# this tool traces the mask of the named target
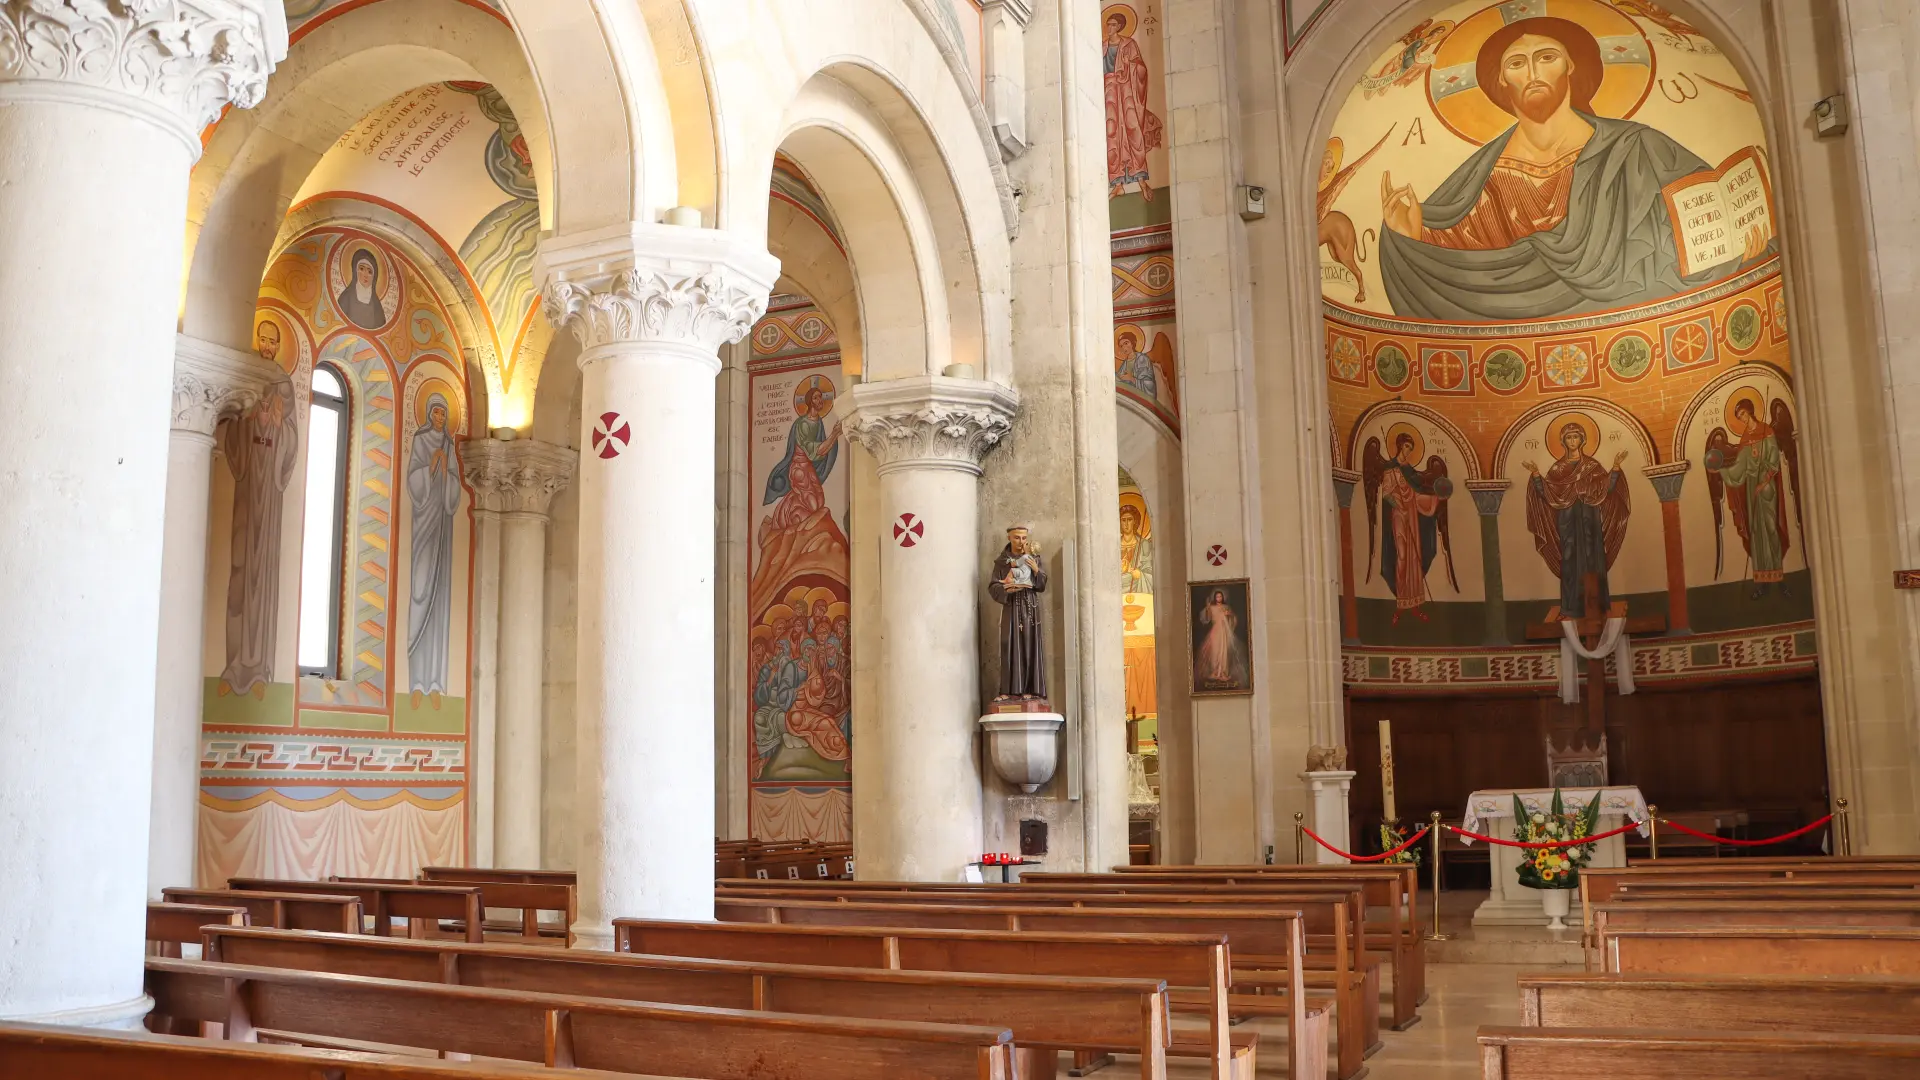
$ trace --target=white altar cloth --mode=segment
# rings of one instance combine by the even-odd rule
[[[1475,925],[1545,925],[1548,921],[1543,909],[1539,891],[1519,885],[1517,871],[1523,856],[1523,849],[1490,844],[1491,886],[1489,898],[1475,910]],[[1461,827],[1466,830],[1504,839],[1513,839],[1513,803],[1516,795],[1529,812],[1549,811],[1554,789],[1513,789],[1476,790],[1468,798]],[[1596,797],[1601,800],[1596,832],[1609,832],[1633,821],[1640,822],[1639,833],[1647,836],[1647,807],[1641,791],[1632,785],[1603,788],[1561,788],[1563,809],[1570,814],[1582,810]],[[1620,867],[1626,864],[1623,836],[1616,836],[1596,842],[1589,867]],[[1462,836],[1462,843],[1471,844],[1475,842]]]

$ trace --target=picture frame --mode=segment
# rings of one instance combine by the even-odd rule
[[[1254,690],[1251,641],[1251,596],[1248,578],[1188,582],[1188,625],[1189,693],[1195,697],[1251,695]]]

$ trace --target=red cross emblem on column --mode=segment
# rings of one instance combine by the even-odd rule
[[[609,411],[599,417],[592,434],[592,448],[599,458],[606,459],[615,458],[623,452],[631,438],[631,425],[617,412]]]
[[[902,513],[893,526],[893,536],[900,547],[910,548],[915,546],[925,533],[924,522],[911,513]]]
[[[1205,555],[1210,565],[1219,566],[1224,564],[1228,557],[1227,549],[1222,545],[1217,544],[1211,546]]]

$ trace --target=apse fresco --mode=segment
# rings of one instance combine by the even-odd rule
[[[318,878],[330,875],[411,876],[419,866],[465,862],[472,504],[462,476],[461,448],[473,422],[461,341],[446,305],[415,258],[381,233],[322,225],[288,242],[264,274],[256,316],[256,350],[289,371],[291,390],[220,426],[225,468],[216,467],[212,551],[208,612],[208,662],[203,716],[198,879],[205,885],[239,875]],[[327,677],[298,674],[294,632],[299,623],[307,432],[314,368],[322,363],[338,374],[349,401],[337,669]]]
[[[1103,57],[1114,314],[1113,343],[1116,390],[1123,402],[1130,403],[1177,435],[1180,427],[1175,288],[1168,153],[1169,123],[1161,0],[1132,0],[1102,6]]]
[[[849,577],[847,447],[830,410],[845,386],[837,337],[819,309],[803,297],[776,294],[751,336],[752,357],[748,364],[750,514],[748,568],[749,806],[750,835],[756,839],[847,841],[851,834],[851,625]]]
[[[1157,649],[1155,599],[1155,547],[1152,515],[1144,495],[1134,478],[1122,467],[1119,477],[1121,596],[1123,627],[1125,697],[1128,720],[1139,721],[1137,729],[1142,749],[1150,751],[1157,746]]]
[[[1344,552],[1342,617],[1350,681],[1393,679],[1394,663],[1438,682],[1500,681],[1495,666],[1427,663],[1419,648],[1537,649],[1526,630],[1554,610],[1581,615],[1590,581],[1603,600],[1725,649],[1680,654],[1717,668],[1729,648],[1766,666],[1812,664],[1812,602],[1800,519],[1804,468],[1777,237],[1775,177],[1757,110],[1737,71],[1699,31],[1645,0],[1516,0],[1454,4],[1411,24],[1351,90],[1324,148],[1316,199],[1325,318],[1323,337]]]

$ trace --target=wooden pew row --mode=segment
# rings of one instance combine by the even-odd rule
[[[1920,927],[1920,893],[1907,903],[1840,901],[1805,902],[1752,900],[1724,901],[1660,901],[1614,902],[1594,906],[1594,942],[1602,940],[1610,930],[1787,927],[1826,929],[1849,927]],[[1590,971],[1598,959],[1597,954],[1589,956]]]
[[[498,868],[423,867],[418,877],[422,882],[452,884],[475,883],[523,883],[578,886],[577,871]]]
[[[857,882],[789,888],[778,882],[718,890],[717,900],[833,901],[867,903],[953,903],[1103,908],[1170,906],[1177,910],[1208,907],[1257,910],[1271,907],[1300,909],[1307,917],[1309,987],[1325,982],[1315,971],[1333,972],[1343,966],[1338,960],[1334,929],[1326,920],[1345,921],[1350,928],[1349,952],[1367,997],[1368,1046],[1377,1042],[1379,1023],[1378,1009],[1379,961],[1397,958],[1388,943],[1369,938],[1364,921],[1351,919],[1350,912],[1364,907],[1361,897],[1345,894],[1346,914],[1337,908],[1343,895],[1326,892],[1329,886],[1304,883],[1297,886],[1254,887],[1242,893],[1114,893],[1094,886],[1000,885],[942,885],[923,891],[906,883],[880,883],[879,889]],[[1418,1022],[1410,982],[1396,977],[1394,1028],[1402,1031]],[[1241,972],[1285,965],[1233,945],[1235,969]]]
[[[1593,905],[1611,901],[1624,888],[1654,889],[1675,884],[1691,888],[1714,887],[1786,886],[1788,882],[1812,882],[1827,886],[1883,888],[1920,886],[1920,868],[1895,864],[1835,863],[1825,860],[1767,863],[1754,867],[1730,865],[1730,861],[1680,866],[1617,868],[1594,868],[1582,872],[1579,883],[1583,940],[1593,942]]]
[[[616,1001],[587,997],[467,987],[193,961],[154,959],[147,962],[146,992],[156,1000],[152,1023],[222,1023],[226,1039],[248,1041],[265,1031],[429,1049],[570,1068],[583,1067],[715,1080],[767,1080],[772,1077],[889,1080],[902,1074],[947,1080],[1015,1080],[1011,1036],[1005,1029],[810,1016]]]
[[[1605,972],[1621,974],[1920,976],[1920,928],[1718,928],[1702,929],[1655,929],[1611,930],[1600,939]]]
[[[1165,1059],[1170,1041],[1165,983],[1160,980],[1011,975],[824,967],[518,947],[210,928],[205,943],[207,959],[245,965],[637,1001],[871,1019],[928,1021],[1011,1028],[1017,1047],[1046,1051],[1021,1078],[1048,1072],[1054,1050],[1140,1054],[1141,1080],[1166,1080]]]
[[[1304,972],[1304,985],[1332,990],[1335,995],[1339,1077],[1357,1075],[1364,1059],[1379,1046],[1379,986],[1377,965],[1363,969],[1364,939],[1358,936],[1357,893],[1296,894],[1281,907],[1211,908],[1041,906],[993,903],[989,896],[966,903],[931,903],[910,893],[895,894],[892,902],[796,901],[728,896],[716,900],[715,915],[720,921],[825,926],[900,926],[962,930],[1081,933],[1194,933],[1227,935],[1233,984],[1285,989],[1290,968],[1306,960],[1291,944],[1298,925],[1319,930],[1333,943],[1325,970]],[[1236,994],[1228,1003],[1232,1016],[1286,1016],[1292,1003]],[[1174,1004],[1183,1011],[1203,1011],[1211,1004],[1197,988],[1174,992]]]
[[[1523,1026],[1555,1028],[1650,1028],[1713,1031],[1821,1031],[1845,1034],[1920,1034],[1920,979],[1815,978],[1794,976],[1654,975],[1523,974],[1519,978]]]
[[[1363,883],[1370,912],[1385,912],[1385,927],[1368,932],[1393,942],[1395,991],[1394,1023],[1398,1030],[1415,1023],[1415,1007],[1426,999],[1423,938],[1418,929],[1418,868],[1411,866],[1326,865],[1256,866],[1198,869],[1190,867],[1133,867],[1129,874],[1101,874],[1035,873],[1023,875],[1022,883],[1052,887],[1063,885],[1092,885],[1123,891],[1184,891],[1195,886],[1228,889],[1259,889],[1293,884],[1305,880],[1341,883],[1351,880]]]
[[[199,905],[159,902],[148,902],[146,921],[146,938],[151,954],[163,957],[180,958],[182,946],[187,944],[200,945],[202,941],[201,927],[211,924],[239,927],[247,926],[249,921],[247,909],[239,907]]]
[[[1741,855],[1737,861],[1740,866],[1748,868],[1861,867],[1873,867],[1902,866],[1920,869],[1920,856],[1859,855],[1855,856],[1828,855],[1815,857],[1799,856],[1753,856]],[[1658,859],[1630,859],[1629,869],[1648,867],[1705,867],[1726,866],[1729,859],[1708,857],[1671,857]]]
[[[570,884],[518,881],[420,881],[334,876],[329,881],[373,885],[408,885],[421,884],[479,889],[482,910],[512,910],[519,914],[514,922],[483,922],[483,930],[522,943],[573,946],[572,926],[577,919],[576,887]],[[551,912],[564,921],[543,933],[539,916],[543,912]],[[441,929],[451,929],[465,935],[466,927],[456,921],[439,923]]]
[[[69,1080],[541,1080],[552,1080],[552,1073],[541,1067],[514,1063],[454,1064],[427,1059],[407,1059],[235,1042],[219,1042],[143,1032],[118,1032],[0,1022],[0,1077]],[[619,1080],[632,1074],[576,1069],[567,1080]]]
[[[359,896],[216,889],[165,888],[162,897],[167,902],[246,908],[251,925],[289,929],[353,933],[362,933],[364,928],[363,909]]]
[[[1747,1080],[1905,1080],[1920,1074],[1920,1038],[1896,1035],[1848,1035],[1817,1033],[1701,1033],[1631,1029],[1552,1029],[1517,1027],[1483,1027],[1478,1030],[1483,1080],[1702,1080],[1724,1078]]]
[[[393,918],[407,918],[409,936],[420,936],[438,920],[448,919],[462,922],[466,941],[483,941],[483,912],[480,887],[474,885],[446,886],[405,883],[324,882],[233,877],[227,884],[231,890],[354,896],[360,899],[364,912],[372,919],[374,933],[384,936],[391,935]]]
[[[1224,934],[1076,934],[942,930],[901,927],[792,926],[742,923],[701,923],[614,919],[615,951],[661,955],[907,970],[1147,978],[1163,981],[1171,988],[1205,988],[1210,998],[1203,1033],[1175,1029],[1171,1056],[1207,1059],[1214,1080],[1238,1080],[1253,1075],[1255,1041],[1229,1033],[1229,958]],[[1288,988],[1289,1076],[1320,1077],[1325,1073],[1326,1014],[1309,1017],[1297,967]]]

